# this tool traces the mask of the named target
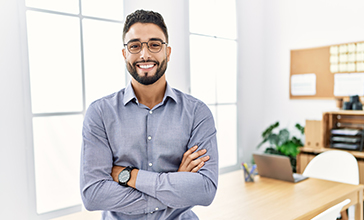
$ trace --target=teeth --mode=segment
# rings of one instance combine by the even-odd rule
[[[152,67],[155,65],[139,65],[140,68],[147,69]]]

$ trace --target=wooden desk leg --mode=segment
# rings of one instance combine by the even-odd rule
[[[360,191],[358,192],[359,196],[358,194],[358,200],[359,200],[357,204],[355,206],[355,219],[358,220],[363,220],[363,193],[364,192]]]

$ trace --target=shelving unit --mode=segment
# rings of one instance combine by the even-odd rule
[[[325,151],[334,150],[342,150],[350,153],[355,156],[358,162],[360,177],[360,183],[364,185],[364,160],[363,141],[364,119],[364,111],[343,111],[327,112],[323,113],[322,121],[306,121],[305,134],[306,141],[305,142],[305,146],[301,148],[300,153],[297,157],[297,172],[302,173],[306,167],[309,162],[317,155]],[[361,146],[357,149],[333,148],[332,145],[333,143],[332,138],[336,136],[345,137],[353,137],[360,138],[360,144]],[[361,132],[355,136],[338,135],[332,134],[332,129],[355,129]]]

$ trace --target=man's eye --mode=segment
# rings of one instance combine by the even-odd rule
[[[160,47],[162,45],[158,42],[152,42],[154,43],[150,43],[149,46],[149,47],[156,48]]]
[[[129,48],[132,49],[137,49],[141,46],[137,44],[133,44],[135,45],[130,45]]]

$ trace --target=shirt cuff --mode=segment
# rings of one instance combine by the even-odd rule
[[[137,190],[138,190],[146,194],[155,198],[156,198],[156,187],[157,179],[159,175],[159,173],[151,172],[143,170],[139,170],[138,173],[135,186]]]

